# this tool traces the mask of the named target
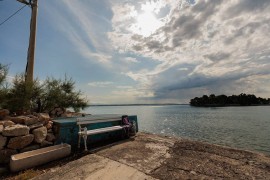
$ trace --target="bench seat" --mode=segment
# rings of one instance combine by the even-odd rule
[[[88,135],[102,134],[102,133],[114,131],[119,130],[121,130],[125,127],[121,126],[111,126],[113,127],[99,128],[100,129],[87,130],[86,133],[83,131],[78,133],[81,135],[87,134]]]
[[[87,151],[87,136],[105,133],[115,131],[121,130],[130,126],[125,125],[117,125],[108,127],[104,127],[95,129],[87,129],[87,127],[82,127],[84,126],[92,124],[107,122],[113,122],[117,121],[120,123],[118,124],[122,124],[122,115],[104,115],[100,116],[92,115],[91,116],[77,119],[77,125],[79,126],[78,137],[79,135],[78,144],[78,148],[80,148],[81,137],[84,141],[85,151]]]

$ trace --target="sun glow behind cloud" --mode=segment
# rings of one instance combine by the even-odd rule
[[[136,23],[132,24],[130,28],[130,29],[133,33],[141,35],[145,37],[148,37],[154,33],[161,27],[165,25],[165,22],[160,19],[156,16],[162,7],[161,1],[153,2],[155,1],[151,1],[150,2],[146,2],[146,3],[141,5],[141,12],[137,11],[136,10],[131,13],[131,17],[132,16],[136,19]]]

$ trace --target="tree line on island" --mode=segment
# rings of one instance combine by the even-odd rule
[[[190,100],[190,104],[191,106],[204,107],[208,107],[227,106],[243,106],[262,105],[269,105],[270,103],[270,98],[266,99],[267,98],[256,97],[256,96],[252,94],[248,94],[242,93],[239,95],[231,95],[233,96],[220,95],[216,96],[215,94],[211,94],[210,96],[204,95],[201,97],[196,97]]]

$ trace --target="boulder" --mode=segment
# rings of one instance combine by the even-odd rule
[[[38,117],[37,117],[33,116],[35,117],[29,117],[24,120],[24,124],[29,126],[30,125],[38,123],[39,121]]]
[[[21,136],[28,135],[29,133],[30,128],[24,125],[16,124],[17,125],[13,125],[5,127],[2,133],[3,136]]]
[[[47,128],[43,126],[44,127],[42,127],[35,129],[34,129],[32,133],[34,134],[34,141],[38,143],[39,143],[43,142],[46,138],[47,134]]]
[[[40,148],[40,145],[36,144],[32,145],[31,145],[24,148],[20,150],[20,153],[24,153],[23,152],[35,150]]]
[[[16,124],[24,124],[25,119],[29,118],[25,116],[17,116],[15,117],[10,117],[10,120],[14,122]]]
[[[46,128],[49,129],[47,130],[52,129],[53,123],[54,122],[50,121],[46,124]]]
[[[27,134],[29,135],[15,137],[10,139],[8,144],[7,147],[11,149],[21,149],[25,147],[30,144],[33,140],[34,139],[34,135],[32,134]]]
[[[61,114],[61,117],[72,117],[74,115],[70,112],[63,112],[65,113]]]
[[[46,140],[50,142],[56,141],[55,140],[56,138],[54,134],[52,133],[48,133],[46,137]]]
[[[53,144],[54,143],[44,140],[45,141],[41,142],[40,146],[43,148],[44,147],[52,146]]]
[[[0,120],[4,119],[5,117],[9,115],[10,111],[9,113],[9,110],[5,109],[0,109]]]
[[[31,126],[27,126],[31,129],[29,130],[32,130],[43,126],[43,123],[42,122],[38,122],[38,123],[30,125]]]
[[[3,120],[5,121],[0,121],[0,125],[3,125],[4,127],[8,126],[15,125],[15,123],[9,120]]]
[[[9,163],[10,159],[11,156],[18,153],[17,150],[9,149],[2,149],[4,150],[0,150],[0,164],[7,163]]]
[[[43,124],[47,124],[50,119],[51,119],[48,113],[38,113],[37,115],[39,119],[39,120],[43,122]]]
[[[0,125],[0,133],[1,135],[4,128],[4,126],[2,125]]]
[[[0,150],[3,149],[3,148],[6,144],[7,140],[7,137],[0,135]]]
[[[10,117],[11,121],[12,121],[17,124],[20,124],[31,125],[36,123],[40,121],[39,120],[38,117],[32,116],[28,115],[30,116],[24,116]]]

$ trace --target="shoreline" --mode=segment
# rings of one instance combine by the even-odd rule
[[[154,134],[139,132],[135,137],[97,148],[85,153],[80,151],[75,158],[66,158],[57,162],[53,162],[34,169],[34,179],[66,179],[75,178],[88,179],[86,178],[95,179],[117,178],[126,179],[216,179],[224,178],[237,179],[266,179],[270,177],[270,156],[265,154],[232,148],[188,139],[158,135]],[[32,170],[27,170],[16,175],[7,177],[7,179],[15,179]]]

